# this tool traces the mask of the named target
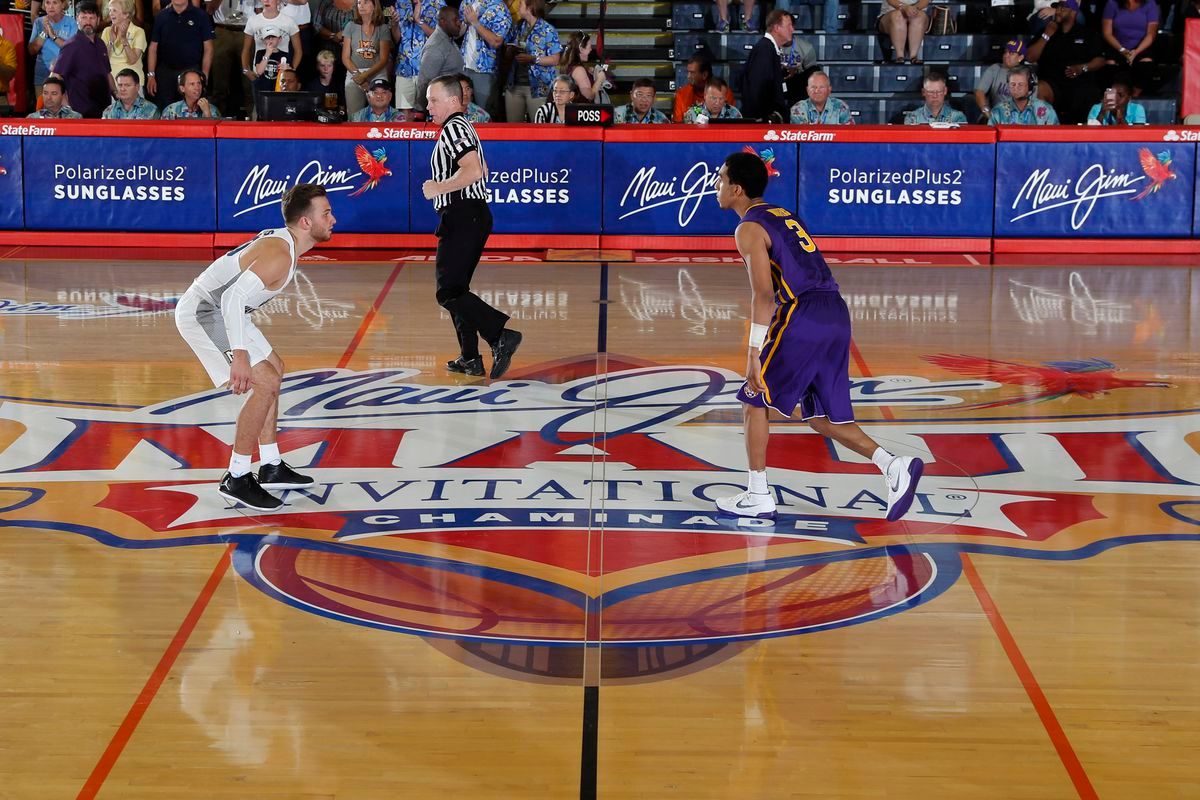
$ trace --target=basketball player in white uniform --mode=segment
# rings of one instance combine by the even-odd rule
[[[221,495],[259,511],[276,510],[283,503],[265,489],[301,488],[313,485],[313,478],[298,474],[281,460],[277,442],[278,397],[284,365],[249,315],[280,293],[294,278],[298,258],[318,243],[330,240],[335,220],[323,186],[301,183],[284,194],[281,203],[286,228],[267,230],[213,262],[191,285],[176,305],[176,327],[204,366],[216,387],[227,385],[234,394],[250,393],[237,419],[234,446],[229,468],[219,485]],[[253,451],[257,441],[261,465],[257,478],[251,470]]]

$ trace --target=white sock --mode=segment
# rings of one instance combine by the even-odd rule
[[[277,442],[266,444],[260,443],[258,447],[260,460],[262,464],[270,464],[275,465],[281,462],[280,454]]]
[[[886,475],[888,464],[896,457],[881,447],[877,447],[872,456],[872,460],[879,470]]]
[[[235,452],[232,453],[229,466],[229,472],[233,478],[240,477],[250,472],[251,468],[252,459],[251,455],[245,455]]]
[[[759,471],[750,470],[748,473],[748,481],[747,483],[748,491],[755,494],[767,494],[769,490],[767,479],[767,474],[765,470]]]

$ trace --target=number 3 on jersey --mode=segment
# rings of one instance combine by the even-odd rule
[[[816,247],[811,237],[805,230],[798,220],[789,217],[785,222],[786,227],[794,231],[800,243],[802,250],[807,253],[811,253],[815,251]]]

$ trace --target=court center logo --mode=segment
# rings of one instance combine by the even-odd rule
[[[923,420],[868,426],[896,450],[922,453],[929,464],[912,512],[901,524],[886,524],[883,479],[871,463],[835,448],[800,424],[779,426],[768,457],[779,518],[742,521],[717,515],[712,500],[743,488],[737,374],[696,366],[619,367],[602,377],[587,373],[592,359],[490,385],[444,386],[422,384],[417,370],[315,370],[287,376],[280,397],[280,447],[290,463],[317,476],[316,487],[285,492],[282,513],[256,517],[223,501],[213,486],[225,467],[239,398],[214,390],[139,409],[72,408],[8,401],[0,406],[0,524],[7,534],[72,533],[125,549],[236,544],[233,564],[241,577],[265,593],[304,612],[388,631],[418,635],[456,658],[515,678],[578,682],[586,643],[601,644],[604,680],[652,680],[715,663],[760,639],[819,631],[877,620],[930,601],[957,581],[961,552],[1070,561],[1136,541],[1200,540],[1200,469],[1178,440],[1200,429],[1200,412],[1177,413],[1169,425],[1150,418],[948,421],[946,412],[1024,390],[981,359],[969,369],[983,375],[939,381],[904,375],[855,380],[853,398],[860,409],[885,406],[899,417]],[[1083,394],[1047,402],[1091,402]]]

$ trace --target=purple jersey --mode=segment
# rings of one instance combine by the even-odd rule
[[[800,220],[785,208],[761,202],[749,209],[741,221],[758,223],[770,237],[769,253],[773,286],[777,302],[784,303],[792,302],[801,294],[811,291],[839,291],[838,286],[826,262]]]

